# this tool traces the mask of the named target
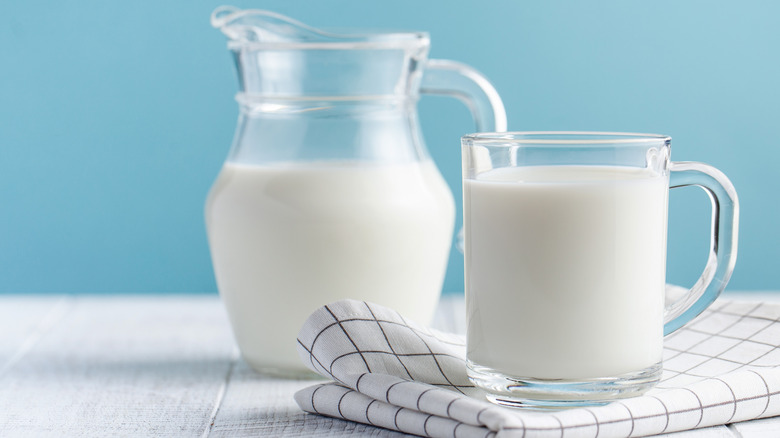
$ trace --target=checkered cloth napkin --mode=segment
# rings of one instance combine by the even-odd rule
[[[644,436],[780,415],[780,305],[719,300],[691,323],[665,338],[663,378],[659,385],[645,395],[600,406],[549,412],[515,410],[490,404],[466,377],[464,338],[420,326],[387,307],[347,299],[326,306],[311,315],[298,335],[298,352],[308,367],[335,382],[311,386],[295,394],[296,403],[306,412],[344,419],[417,435],[436,437],[629,437]]]

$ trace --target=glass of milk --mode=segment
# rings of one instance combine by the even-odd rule
[[[572,132],[512,132],[468,135],[462,138],[468,374],[473,383],[486,391],[488,400],[509,406],[561,407],[597,404],[641,394],[657,383],[661,375],[663,338],[693,318],[714,301],[727,284],[736,259],[738,215],[738,202],[735,188],[721,171],[700,162],[670,162],[670,136],[639,134]],[[669,187],[699,186],[709,194],[713,204],[712,237],[708,262],[699,281],[683,297],[668,303],[665,297],[667,213]]]

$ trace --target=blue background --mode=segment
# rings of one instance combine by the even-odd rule
[[[0,16],[0,292],[207,292],[216,291],[203,224],[203,200],[229,149],[238,112],[233,96],[238,87],[223,35],[209,26],[209,13],[221,3],[210,1],[119,1],[7,1]],[[234,1],[235,6],[271,9],[316,26],[428,30],[432,38],[431,57],[455,59],[473,65],[489,77],[503,97],[513,130],[604,130],[663,133],[673,136],[673,159],[705,161],[722,169],[733,180],[741,199],[740,253],[730,290],[780,289],[776,268],[780,247],[778,230],[777,127],[780,120],[780,27],[780,1],[618,1],[584,2],[495,0],[491,1],[305,1]],[[668,281],[689,285],[697,278],[705,260],[709,229],[709,200],[695,189],[678,189],[671,195]],[[468,112],[459,102],[432,96],[419,102],[420,114],[428,147],[459,200],[460,196],[460,135],[474,129]],[[462,292],[462,256],[453,251],[444,291]]]

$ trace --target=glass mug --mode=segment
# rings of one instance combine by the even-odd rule
[[[474,384],[487,392],[487,398],[495,403],[513,406],[558,407],[599,404],[644,393],[659,381],[662,371],[663,337],[681,327],[708,307],[726,286],[736,261],[738,213],[737,191],[722,172],[704,163],[670,161],[670,136],[639,134],[573,132],[511,132],[474,134],[462,137],[468,375]],[[672,303],[665,302],[667,212],[669,187],[699,186],[709,193],[713,207],[711,251],[704,272],[692,289]]]

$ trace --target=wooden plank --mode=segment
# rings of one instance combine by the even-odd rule
[[[0,436],[114,436],[119,435],[150,436],[154,435],[177,436],[202,435],[211,422],[216,402],[223,388],[235,348],[222,307],[215,296],[76,297],[72,310],[66,314],[56,328],[45,334],[0,380]]]
[[[776,303],[780,302],[780,291],[735,291],[725,290],[721,296],[721,298],[729,300],[764,302]]]
[[[18,295],[8,295],[0,297],[0,376],[4,374],[28,352],[32,349],[37,342],[60,321],[72,309],[73,301],[72,297],[57,295],[24,296]]]
[[[276,379],[259,374],[251,370],[244,361],[239,361],[231,375],[226,393],[210,431],[208,437],[255,437],[259,436],[292,437],[310,436],[323,437],[356,437],[360,436],[383,437],[404,437],[404,434],[341,420],[307,414],[301,411],[294,402],[293,395],[296,391],[310,385],[315,384],[315,380]]]
[[[773,418],[768,418],[739,423],[735,423],[729,426],[734,431],[736,436],[743,438],[773,438],[780,437],[780,417],[771,417]]]

